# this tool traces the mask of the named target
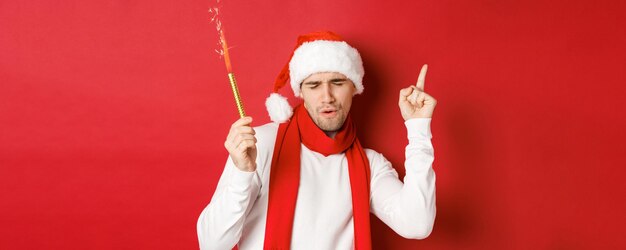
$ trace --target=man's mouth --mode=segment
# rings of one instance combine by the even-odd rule
[[[337,114],[337,110],[333,109],[323,109],[318,113],[320,113],[322,117],[329,118],[335,117]]]

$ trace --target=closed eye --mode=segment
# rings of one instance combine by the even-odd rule
[[[329,81],[335,85],[340,86],[347,82],[347,80],[346,79],[336,78],[338,79],[333,79]]]
[[[304,86],[308,88],[313,89],[317,87],[322,83],[318,81],[314,81],[316,82],[307,82],[303,83]]]

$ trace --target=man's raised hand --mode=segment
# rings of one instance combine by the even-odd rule
[[[399,98],[399,106],[403,117],[405,121],[412,118],[431,118],[433,114],[437,101],[431,96],[424,92],[425,79],[428,66],[425,64],[422,68],[418,77],[417,84],[414,86],[410,86],[401,90]]]
[[[255,131],[250,125],[252,121],[252,117],[244,117],[233,123],[230,130],[224,145],[228,151],[236,167],[241,170],[251,172],[256,170],[256,161],[257,153]]]

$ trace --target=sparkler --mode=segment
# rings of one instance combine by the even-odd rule
[[[220,37],[219,42],[221,46],[221,50],[216,52],[222,56],[223,56],[228,74],[228,76],[231,87],[238,111],[241,118],[246,116],[241,98],[238,89],[235,77],[233,72],[230,58],[229,53],[229,49],[224,35],[224,31],[221,22],[219,18],[219,8],[215,7],[209,10],[209,14],[213,14],[210,21],[215,22],[217,31],[218,31]]]

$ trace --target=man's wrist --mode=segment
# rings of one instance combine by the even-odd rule
[[[240,167],[236,165],[235,164],[235,168],[236,168],[241,171],[244,172],[252,172],[256,171],[256,164],[249,166]]]
[[[255,170],[251,171],[245,171],[235,166],[231,166],[233,167],[232,173],[230,179],[230,185],[233,189],[233,191],[242,192],[244,192],[250,188],[254,181],[254,180],[258,178]]]
[[[407,137],[410,139],[414,138],[423,137],[430,139],[432,138],[432,136],[430,126],[432,119],[433,118],[411,118],[405,121],[405,125],[407,129]]]

